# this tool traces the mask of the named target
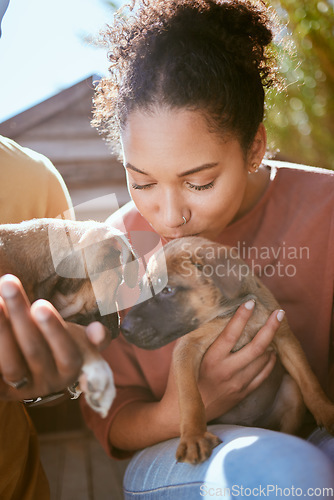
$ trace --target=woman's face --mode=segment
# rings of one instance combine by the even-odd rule
[[[230,138],[224,141],[208,130],[206,122],[200,113],[195,111],[158,109],[155,113],[150,114],[140,111],[136,111],[130,114],[121,138],[129,192],[138,210],[160,236],[167,240],[184,236],[197,235],[215,240],[226,226],[243,214],[247,208],[250,177],[241,147],[237,139]],[[185,225],[183,217],[188,221]]]

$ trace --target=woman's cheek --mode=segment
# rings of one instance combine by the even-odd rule
[[[142,215],[149,220],[150,220],[150,211],[152,214],[152,208],[153,210],[154,204],[153,197],[146,191],[148,190],[138,190],[131,187],[130,189],[130,193],[131,197],[137,208]]]

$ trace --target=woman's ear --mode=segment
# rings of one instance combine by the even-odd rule
[[[249,151],[247,162],[251,170],[254,165],[259,166],[261,163],[266,151],[267,141],[267,137],[266,130],[263,124],[264,123],[260,123],[254,139]]]

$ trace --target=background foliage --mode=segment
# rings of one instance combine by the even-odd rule
[[[268,107],[266,117],[266,123],[270,145],[279,150],[278,157],[299,163],[334,169],[334,0],[269,0],[269,4],[273,6],[281,19],[285,21],[288,32],[292,34],[292,38],[295,46],[294,55],[284,54],[281,70],[287,82],[287,88],[279,95],[274,93],[268,94]]]

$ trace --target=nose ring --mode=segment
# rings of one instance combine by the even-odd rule
[[[183,221],[182,225],[185,225],[187,223],[187,219],[183,216],[182,215]]]

